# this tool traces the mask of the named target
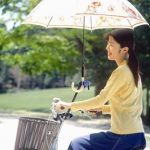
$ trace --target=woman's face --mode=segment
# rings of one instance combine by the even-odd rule
[[[116,42],[112,36],[109,36],[109,38],[107,42],[106,51],[107,49],[108,59],[111,60],[115,60],[116,61],[120,59],[121,57],[121,48],[120,44]]]

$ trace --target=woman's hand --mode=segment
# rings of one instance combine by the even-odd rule
[[[88,113],[95,114],[102,111],[102,109],[100,108],[97,108],[93,109],[87,109],[86,112]]]
[[[57,111],[62,111],[62,110],[71,108],[71,103],[64,102],[60,100],[61,101],[59,101],[55,103],[54,104]]]

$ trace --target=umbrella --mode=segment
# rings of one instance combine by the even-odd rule
[[[93,30],[105,28],[129,28],[133,29],[138,26],[143,25],[149,25],[147,22],[140,13],[129,1],[125,0],[54,0],[43,0],[35,7],[23,22],[23,24],[32,24],[39,25],[43,26],[47,28],[74,28],[83,29],[83,41],[82,62],[82,76],[81,78],[82,84],[77,90],[74,88],[74,84],[72,81],[72,87],[73,91],[77,92],[81,92],[83,90],[84,86],[84,51],[85,53],[84,46],[84,29]]]
[[[32,24],[44,26],[44,27],[49,28],[55,27],[58,28],[83,28],[83,21],[85,24],[85,29],[93,30],[97,29],[106,28],[134,28],[140,25],[148,25],[148,23],[147,22],[139,12],[129,1],[125,0],[94,0],[96,1],[90,0],[54,0],[56,1],[50,0],[44,0],[36,6],[27,17],[23,22],[23,24]],[[86,21],[84,21],[84,17],[85,15]]]

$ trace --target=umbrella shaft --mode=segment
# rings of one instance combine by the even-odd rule
[[[82,77],[84,77],[84,70],[85,66],[84,68],[84,63],[83,61],[82,68]]]
[[[65,119],[67,119],[69,112],[70,114],[71,109],[68,109],[66,114],[65,115]],[[77,91],[74,95],[73,100],[72,98],[72,102],[74,102],[78,94],[78,93]],[[82,84],[79,83],[77,90],[79,90],[81,88]]]
[[[85,50],[85,16],[83,16],[83,43],[82,56],[82,77],[84,77],[84,68],[85,64],[84,60]]]

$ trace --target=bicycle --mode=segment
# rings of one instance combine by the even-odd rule
[[[69,117],[70,119],[73,115],[69,112],[72,110],[68,109],[67,112],[60,113],[56,112],[54,105],[54,103],[56,103],[61,99],[57,98],[54,98],[50,109],[52,113],[50,117],[47,119],[36,118],[22,117],[19,119],[19,122],[17,134],[15,146],[15,150],[57,150],[57,145],[59,134],[63,124],[64,120],[65,120]],[[80,110],[79,112],[84,115],[92,119],[92,118],[84,113],[85,112]],[[74,102],[78,93],[76,92],[72,100],[72,102]],[[138,148],[131,149],[134,150],[145,150],[141,147],[136,147]],[[89,89],[89,82],[86,81],[85,88],[87,85]],[[78,89],[80,89],[81,85],[82,84],[79,84]]]
[[[17,133],[15,145],[15,150],[57,150],[57,147],[58,139],[62,126],[64,122],[68,117],[71,118],[73,117],[73,114],[69,112],[71,110],[69,110],[66,112],[61,113],[56,111],[54,105],[54,103],[58,102],[61,99],[57,98],[54,98],[50,108],[51,112],[51,115],[47,118],[49,119],[37,118],[23,117],[19,118],[19,121]],[[84,115],[90,119],[92,119],[92,118],[84,113],[84,111],[77,111],[80,113]]]

